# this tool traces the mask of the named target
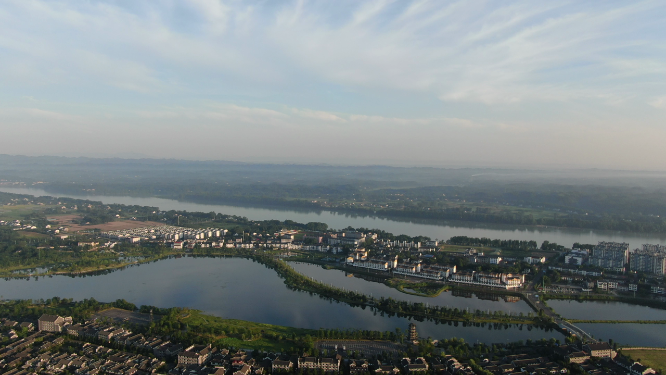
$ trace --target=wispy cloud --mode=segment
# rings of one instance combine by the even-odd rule
[[[656,108],[666,108],[666,96],[661,96],[663,97],[654,98],[656,99],[650,101],[648,104]]]
[[[522,2],[487,4],[478,2],[396,1],[338,2],[335,11],[325,2],[246,3],[237,1],[193,0],[165,3],[134,3],[123,8],[119,3],[63,1],[13,0],[0,5],[0,44],[17,56],[44,64],[57,64],[71,76],[76,76],[128,90],[143,92],[164,90],[168,86],[175,90],[206,88],[229,79],[254,80],[283,87],[287,82],[309,80],[358,88],[376,88],[425,92],[446,101],[464,101],[488,103],[508,103],[526,100],[564,100],[595,96],[604,90],[619,96],[637,94],[640,84],[630,93],[614,90],[607,77],[630,77],[646,84],[656,76],[664,77],[664,39],[658,40],[663,49],[647,48],[645,43],[655,42],[648,32],[666,11],[666,4],[654,1],[615,4]],[[644,58],[631,60],[625,51],[632,48],[640,49]],[[211,75],[209,83],[199,79],[206,74]]]
[[[553,144],[566,144],[575,133],[581,141],[598,146],[599,155],[615,160],[623,158],[604,149],[595,133],[617,127],[635,135],[604,135],[604,142],[620,145],[628,139],[644,140],[635,125],[638,121],[654,131],[649,140],[658,138],[656,129],[663,129],[662,111],[645,111],[646,104],[665,109],[666,62],[666,37],[663,32],[666,3],[656,0],[628,2],[501,2],[414,0],[410,1],[371,0],[248,2],[233,0],[172,0],[161,2],[7,0],[0,3],[0,107],[5,126],[28,123],[37,128],[71,121],[79,135],[86,126],[114,138],[114,121],[136,124],[155,130],[166,128],[188,140],[188,130],[230,134],[262,130],[278,139],[293,132],[315,141],[347,131],[384,143],[420,142],[418,134],[441,139],[489,146],[488,157],[495,158],[502,144],[535,144],[547,135]],[[27,111],[25,94],[39,98],[39,107],[51,115]],[[74,119],[59,118],[57,113],[73,113]],[[149,133],[158,143],[161,132]],[[192,153],[204,152],[200,147],[192,147]],[[594,147],[577,142],[576,147]]]

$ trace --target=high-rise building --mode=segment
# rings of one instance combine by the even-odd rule
[[[630,253],[630,270],[640,272],[662,276],[666,274],[666,246],[645,244],[642,249],[636,249],[634,252]]]
[[[625,266],[628,262],[629,250],[629,243],[605,242],[599,242],[594,248],[589,259],[589,264],[607,269],[618,271],[624,271]]]

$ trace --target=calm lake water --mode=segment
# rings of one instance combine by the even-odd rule
[[[303,223],[312,222],[324,222],[332,228],[341,229],[349,226],[381,229],[395,234],[404,234],[412,236],[423,235],[435,239],[446,240],[453,236],[487,237],[494,239],[534,240],[540,243],[546,240],[570,247],[576,242],[594,244],[600,241],[628,242],[632,248],[638,248],[645,243],[666,245],[666,234],[651,234],[554,228],[521,227],[517,226],[485,224],[478,224],[470,222],[441,222],[420,220],[406,221],[390,220],[376,217],[334,213],[329,211],[317,211],[280,209],[201,204],[168,199],[137,197],[83,195],[64,195],[59,196],[100,201],[106,204],[112,203],[158,207],[162,210],[179,210],[209,212],[213,211],[224,214],[243,216],[252,220],[287,219]],[[0,191],[12,193],[41,196],[53,194],[41,189],[27,188],[16,188],[0,186]]]
[[[406,330],[410,320],[404,318],[383,316],[370,310],[323,299],[313,294],[289,290],[274,271],[250,260],[237,258],[186,258],[168,259],[132,267],[103,275],[80,277],[56,276],[30,280],[22,279],[0,280],[0,294],[6,299],[46,299],[56,296],[78,300],[91,297],[101,301],[112,301],[123,298],[139,306],[143,304],[165,307],[177,306],[195,308],[217,316],[287,326],[316,329],[320,328],[361,329],[385,331]],[[437,324],[425,321],[416,323],[420,336],[440,339],[455,337],[463,338],[469,342],[495,343],[531,339],[552,338],[563,340],[563,336],[555,331],[546,331],[526,326],[505,328],[489,325],[481,327],[465,327],[461,324]]]
[[[441,293],[438,297],[421,297],[403,293],[380,282],[367,281],[363,276],[358,277],[344,271],[335,269],[327,270],[317,265],[297,262],[288,263],[297,271],[318,281],[333,285],[337,287],[360,292],[377,297],[392,298],[398,300],[403,300],[462,309],[491,311],[501,311],[508,313],[517,314],[521,313],[526,314],[534,311],[522,299],[515,297],[497,295],[492,293],[453,292],[449,291]]]
[[[576,325],[596,338],[605,340],[612,339],[622,345],[653,347],[666,347],[666,325],[662,324],[612,324],[582,323]]]
[[[376,330],[406,329],[409,319],[383,316],[372,311],[325,300],[307,293],[289,290],[274,272],[248,260],[238,259],[207,259],[181,258],[146,264],[99,276],[77,277],[58,276],[38,279],[0,281],[0,298],[50,298],[54,296],[78,299],[93,297],[101,302],[123,298],[138,305],[146,304],[164,307],[181,306],[199,309],[214,315],[266,323],[305,328],[354,328]],[[593,243],[600,241],[628,242],[634,249],[645,243],[666,244],[666,235],[568,229],[507,226],[451,222],[402,221],[321,211],[303,211],[191,203],[167,199],[106,196],[63,195],[67,197],[112,203],[158,207],[163,210],[212,211],[225,214],[243,216],[253,220],[287,219],[305,223],[314,221],[327,223],[331,228],[359,227],[376,228],[397,234],[422,235],[444,240],[454,236],[486,237],[496,239],[534,240],[540,243],[545,240],[571,247],[574,242]],[[462,296],[447,292],[435,298],[410,296],[380,284],[345,275],[343,271],[322,269],[312,265],[293,264],[297,270],[318,280],[375,295],[461,308],[497,310],[514,313],[531,312],[524,302],[509,302],[492,295],[469,294]],[[492,343],[554,337],[562,340],[562,334],[526,327],[513,327],[497,330],[494,326],[467,327],[429,322],[416,322],[421,336],[436,338],[461,337],[468,341]],[[591,316],[601,319],[666,319],[666,311],[618,303],[588,302],[584,303],[550,300],[549,304],[565,317],[585,319]],[[618,324],[585,324],[580,327],[596,336],[634,345],[665,345],[666,325]],[[34,195],[54,195],[40,189],[0,187],[0,191]]]
[[[620,302],[610,301],[584,301],[562,300],[548,300],[547,304],[565,318],[587,320],[666,320],[666,310],[644,306],[634,305]]]

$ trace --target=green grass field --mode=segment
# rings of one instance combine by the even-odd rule
[[[656,370],[662,373],[666,370],[666,350],[623,350],[621,354],[627,355],[635,361],[640,361],[643,365],[651,367]]]
[[[5,205],[0,206],[0,220],[11,220],[22,219],[26,215],[30,214],[36,211],[42,211],[46,208],[53,207],[51,206],[26,204],[28,205],[13,205],[9,206]]]
[[[444,244],[439,246],[442,252],[462,252],[469,248],[470,248],[470,246],[466,246],[452,245]],[[491,248],[485,247],[472,247],[475,249],[479,251],[479,252],[490,253],[494,252],[495,250]]]
[[[37,239],[50,238],[50,236],[45,234],[27,231],[21,231],[20,233],[21,237],[24,237],[28,239]]]
[[[196,310],[187,310],[186,316],[180,319],[181,323],[185,323],[191,331],[199,332],[215,341],[217,345],[224,346],[247,349],[259,349],[269,351],[284,351],[293,346],[293,342],[289,339],[292,337],[301,337],[307,335],[315,335],[317,331],[259,323],[233,319],[226,319],[204,314]]]

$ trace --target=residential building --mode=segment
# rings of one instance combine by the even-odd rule
[[[598,343],[590,343],[583,346],[583,350],[588,353],[593,357],[606,358],[610,358],[610,359],[614,358],[614,352],[611,347],[607,342],[600,342]]]
[[[524,283],[525,275],[498,273],[488,273],[472,271],[473,272],[461,272],[454,274],[449,277],[449,281],[461,283],[509,289],[520,288]]]
[[[393,267],[394,261],[385,259],[375,258],[371,258],[369,259],[362,255],[360,260],[355,260],[354,257],[349,257],[345,260],[347,264],[355,267],[371,269],[383,271],[388,271]],[[397,262],[397,256],[395,261]]]
[[[359,360],[350,360],[350,373],[353,374],[365,373],[369,372],[369,365],[367,360],[363,359]]]
[[[491,264],[497,265],[502,263],[503,258],[499,256],[477,256],[476,258],[476,262],[478,263]]]
[[[599,242],[592,251],[592,254],[589,260],[589,264],[607,269],[610,269],[616,271],[625,271],[625,266],[629,261],[629,243],[605,242]]]
[[[588,360],[590,359],[590,355],[587,353],[580,351],[579,352],[575,352],[571,353],[564,357],[567,359],[569,363],[579,363],[577,364],[583,363]]]
[[[66,319],[62,317],[55,315],[43,314],[38,320],[38,331],[58,332],[62,332],[63,327],[66,325]]]
[[[653,369],[636,362],[630,368],[630,374],[633,375],[645,375],[656,374],[657,372]]]
[[[541,256],[542,257],[536,256],[529,256],[524,258],[524,262],[528,263],[529,264],[541,264],[545,263],[546,259],[545,257]]]
[[[423,265],[421,268],[421,272],[419,277],[431,279],[436,280],[446,280],[450,276],[456,272],[456,266]]]
[[[573,266],[579,266],[584,264],[588,261],[589,254],[586,250],[574,249],[566,254],[564,262],[568,265]]]
[[[206,363],[210,358],[217,350],[216,348],[212,348],[210,344],[206,346],[202,345],[193,345],[189,347],[184,351],[179,353],[177,359],[179,365],[202,365]]]
[[[399,274],[411,276],[415,276],[421,272],[421,263],[402,263],[397,265],[397,267],[392,271],[396,274]]]
[[[654,245],[643,245],[643,249],[637,249],[629,254],[630,271],[642,272],[658,276],[662,276],[666,275],[666,246]]]
[[[324,371],[339,371],[340,361],[336,358],[327,358],[305,357],[300,357],[298,360],[298,369],[320,369]]]
[[[277,371],[285,371],[289,372],[293,369],[294,363],[288,360],[282,360],[276,359],[272,361],[272,372],[274,373]]]

